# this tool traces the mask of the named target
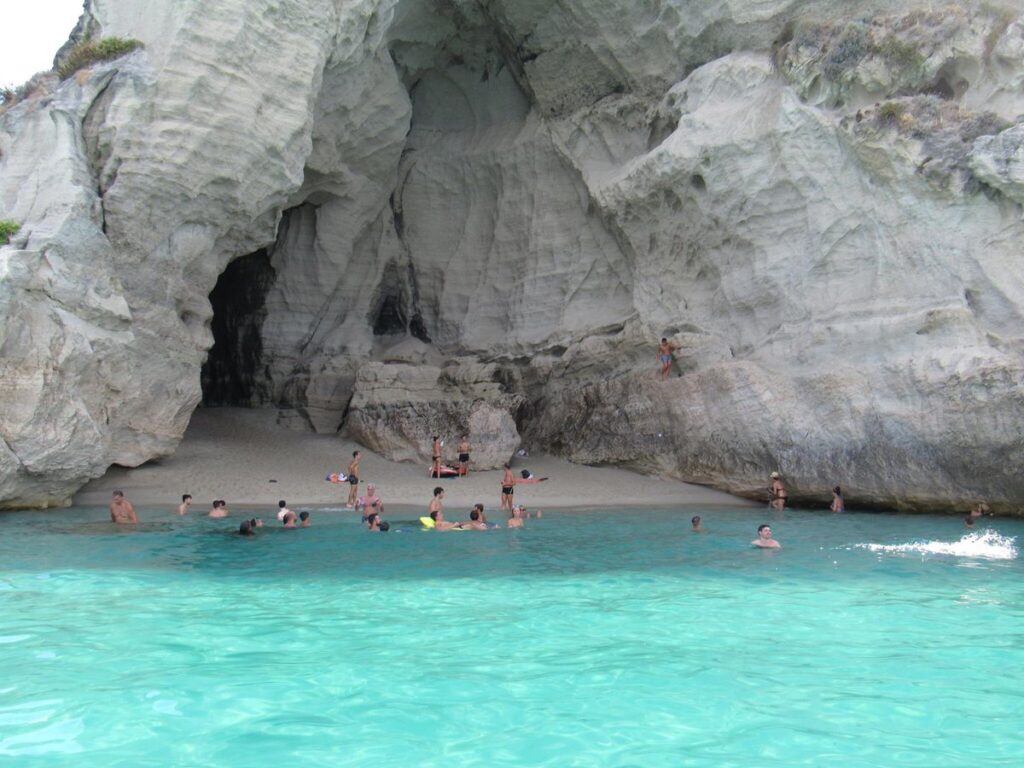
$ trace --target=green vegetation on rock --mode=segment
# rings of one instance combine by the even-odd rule
[[[76,72],[95,63],[117,59],[143,46],[141,42],[134,39],[112,37],[93,41],[84,42],[74,47],[56,70],[61,80],[66,80]]]
[[[0,244],[7,244],[10,238],[20,230],[20,225],[16,222],[12,220],[0,220]]]

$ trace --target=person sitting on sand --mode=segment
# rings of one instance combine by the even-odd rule
[[[833,489],[833,499],[829,509],[835,513],[841,513],[845,511],[845,504],[842,496],[841,487],[837,485]]]
[[[132,504],[124,496],[123,490],[115,490],[112,494],[112,498],[109,506],[111,521],[116,524],[136,524],[138,521],[136,513]]]
[[[306,528],[310,527],[311,523],[310,518],[310,513],[307,511],[303,511],[299,513],[300,526],[298,527]]]
[[[208,516],[212,518],[224,518],[228,516],[228,511],[226,507],[226,501],[218,499],[213,501],[211,510],[209,511]]]
[[[769,488],[770,502],[770,506],[775,509],[779,510],[783,509],[786,503],[788,496],[785,486],[778,471],[771,472],[771,483]]]
[[[295,513],[291,510],[287,510],[282,520],[284,528],[289,529],[297,529],[296,519],[297,520]]]
[[[367,484],[367,492],[357,500],[355,508],[362,514],[362,519],[365,523],[369,511],[373,511],[382,514],[384,510],[382,499],[377,495],[376,486],[372,483]]]
[[[182,494],[182,501],[177,508],[177,514],[181,516],[186,515],[193,500],[192,494]]]
[[[702,520],[700,516],[695,516],[691,518],[691,528],[692,532],[699,533],[705,532],[702,526]]]
[[[758,538],[751,542],[753,546],[761,548],[781,549],[781,544],[772,538],[772,532],[770,526],[766,524],[761,524],[757,530]]]

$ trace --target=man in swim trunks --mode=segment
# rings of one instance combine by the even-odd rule
[[[381,498],[377,495],[375,484],[371,483],[367,485],[367,493],[356,501],[356,510],[362,513],[363,522],[367,520],[370,512],[383,513],[383,503]]]
[[[438,436],[434,435],[432,439],[432,456],[431,477],[440,479],[441,473],[441,459],[442,447]]]
[[[514,488],[516,481],[509,463],[504,463],[504,472],[501,484],[500,509],[511,512],[513,505]]]
[[[182,502],[178,505],[177,510],[177,514],[181,516],[185,515],[188,511],[193,499],[193,497],[189,494],[182,494]]]
[[[136,513],[133,506],[124,496],[123,491],[119,490],[115,490],[112,494],[112,499],[109,507],[111,520],[114,524],[136,524],[138,521]]]
[[[467,436],[463,435],[459,444],[458,443],[459,461],[459,474],[462,476],[468,476],[468,469],[471,447]]]
[[[673,362],[673,353],[677,348],[677,346],[668,341],[664,336],[659,344],[658,355],[661,365],[661,369],[660,373],[662,380],[667,379]]]
[[[357,450],[352,453],[352,459],[348,467],[347,473],[348,481],[350,485],[348,497],[346,504],[346,508],[354,508],[357,496],[357,488],[359,481],[359,466],[361,459],[361,452]]]
[[[781,549],[781,544],[772,538],[772,532],[770,526],[766,524],[762,524],[757,528],[758,538],[751,542],[753,546],[761,548]]]
[[[771,484],[769,488],[770,500],[770,505],[773,509],[782,510],[785,506],[788,496],[786,489],[783,483],[779,472],[773,471],[771,474]]]

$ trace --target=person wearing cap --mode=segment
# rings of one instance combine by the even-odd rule
[[[770,505],[775,509],[780,510],[784,508],[788,497],[785,486],[778,471],[771,472],[771,484],[769,488],[770,498]]]
[[[377,494],[375,483],[368,483],[366,494],[358,499],[356,503],[356,510],[362,513],[362,522],[367,522],[369,513],[374,512],[382,514],[384,510],[382,499]]]

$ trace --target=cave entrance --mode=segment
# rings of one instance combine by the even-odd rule
[[[254,407],[266,401],[266,378],[263,374],[263,355],[261,330],[266,314],[265,306],[267,293],[275,278],[268,251],[262,249],[231,262],[219,278],[209,297],[213,311],[212,331],[214,343],[201,370],[202,402],[203,406],[231,406]]]

